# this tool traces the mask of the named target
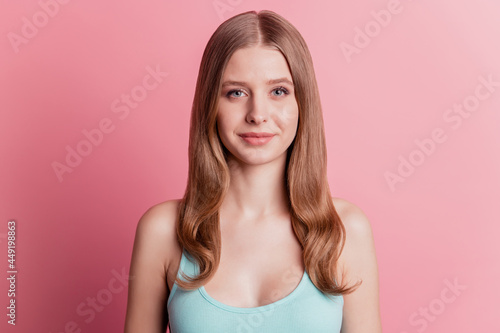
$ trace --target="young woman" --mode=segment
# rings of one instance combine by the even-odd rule
[[[235,16],[222,24],[211,37],[202,58],[192,110],[189,144],[189,173],[186,191],[183,199],[164,202],[150,208],[138,223],[131,262],[129,292],[125,325],[125,333],[164,333],[168,324],[172,333],[203,332],[310,332],[381,333],[379,306],[377,265],[371,226],[365,214],[355,204],[331,196],[327,180],[325,137],[319,95],[310,54],[302,36],[287,20],[270,11],[252,11]]]

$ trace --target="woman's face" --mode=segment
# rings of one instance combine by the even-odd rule
[[[218,106],[217,120],[218,132],[222,142],[231,154],[230,158],[235,158],[241,163],[254,165],[267,163],[280,159],[286,160],[286,152],[295,137],[298,123],[298,106],[295,98],[293,82],[287,63],[283,55],[278,50],[256,46],[248,48],[239,49],[233,53],[228,63],[222,78],[222,88]]]

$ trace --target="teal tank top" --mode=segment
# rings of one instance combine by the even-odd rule
[[[283,298],[273,303],[258,307],[245,308],[226,305],[209,296],[203,286],[195,290],[185,290],[174,283],[167,302],[170,333],[249,333],[253,332],[292,333],[296,332],[335,333],[340,332],[342,321],[344,299],[341,295],[335,296],[324,294],[313,284],[306,271],[303,276],[297,287],[289,294]],[[195,260],[187,251],[183,249],[179,270],[177,275],[182,281],[181,271],[190,276],[196,276],[199,272],[199,268]]]

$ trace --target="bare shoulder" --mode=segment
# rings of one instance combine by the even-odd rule
[[[347,237],[351,236],[356,238],[361,237],[372,237],[372,231],[371,224],[367,216],[362,209],[353,203],[345,199],[334,197],[332,199],[336,210],[346,229]]]
[[[162,258],[162,262],[165,272],[173,257],[175,257],[179,246],[177,241],[176,232],[177,209],[180,199],[162,202],[151,207],[142,215],[137,225],[136,234],[136,247],[148,246],[150,254],[156,254],[156,258]]]
[[[178,250],[178,244],[176,236],[176,223],[178,200],[171,200],[153,206],[146,211],[137,223],[130,267],[130,279],[127,306],[127,313],[125,325],[125,332],[166,332],[166,302],[169,295],[169,290],[165,280],[169,275],[168,271],[171,263]]]
[[[159,232],[164,234],[172,232],[172,227],[175,227],[175,223],[177,216],[177,208],[180,201],[179,198],[175,200],[171,200],[156,204],[148,209],[143,215],[139,221],[138,225],[138,229],[153,232]]]
[[[342,285],[345,281],[349,286],[361,281],[361,285],[351,293],[344,296],[344,302],[342,330],[343,333],[359,332],[371,332],[382,333],[379,306],[378,273],[378,268],[374,241],[371,224],[365,213],[356,205],[346,200],[338,198],[333,198],[334,205],[346,231],[345,244],[339,258],[339,275]]]
[[[376,265],[374,238],[371,224],[367,216],[362,209],[350,201],[340,198],[332,198],[336,210],[345,228],[345,244],[339,259],[339,268],[351,281],[358,280],[364,272],[359,271],[370,266]],[[364,267],[358,264],[365,263]]]

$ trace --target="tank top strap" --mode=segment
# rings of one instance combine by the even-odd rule
[[[180,262],[178,271],[176,275],[181,281],[186,281],[182,274],[184,274],[190,277],[193,277],[199,274],[199,268],[194,258],[183,248]],[[174,284],[168,298],[167,305],[170,303],[176,292],[179,287],[176,282]]]
[[[191,277],[193,277],[199,274],[199,268],[197,264],[195,259],[192,256],[187,250],[183,249],[182,252],[182,259],[184,259],[184,264],[182,270],[185,274]],[[178,274],[182,273],[179,270]]]

